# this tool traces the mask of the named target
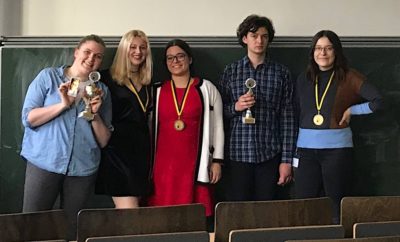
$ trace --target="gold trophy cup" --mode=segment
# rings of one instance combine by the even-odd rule
[[[97,87],[97,86],[96,82],[100,80],[100,73],[96,71],[95,72],[91,72],[89,75],[89,79],[88,83],[85,87],[84,94],[83,94],[85,98],[84,99],[86,105],[84,111],[83,111],[77,116],[80,117],[87,119],[85,120],[91,121],[93,120],[95,115],[92,113],[91,109],[90,100],[96,96],[101,94],[101,89]]]
[[[242,117],[242,122],[245,124],[255,124],[255,119],[252,115],[251,110],[252,109],[248,108]],[[248,78],[245,82],[245,86],[248,88],[248,92],[247,93],[252,95],[253,93],[252,89],[256,86],[256,82],[254,79],[250,78]]]

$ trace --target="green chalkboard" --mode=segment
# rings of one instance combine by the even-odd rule
[[[386,111],[362,117],[353,117],[351,125],[354,133],[355,151],[355,163],[354,182],[351,184],[353,195],[400,195],[400,179],[396,176],[400,175],[400,109],[400,46],[380,42],[372,44],[368,41],[351,39],[348,42],[344,41],[345,53],[353,67],[365,74],[370,82],[377,86],[385,98]],[[25,163],[19,156],[23,131],[20,114],[27,87],[40,70],[49,66],[56,66],[72,63],[73,47],[62,47],[43,46],[35,47],[13,46],[0,47],[0,143],[0,213],[9,213],[21,211],[23,194]],[[195,71],[198,76],[214,81],[218,79],[223,70],[225,65],[242,57],[245,53],[241,47],[230,43],[225,45],[216,39],[216,45],[211,44],[205,45],[192,45],[194,54]],[[306,67],[308,52],[308,43],[299,44],[296,38],[290,39],[286,38],[280,44],[272,45],[269,51],[270,57],[288,66],[294,79]],[[154,61],[154,81],[160,81],[167,77],[163,62],[163,47],[165,43],[159,44],[152,48]],[[107,197],[94,196],[90,204],[94,207],[110,206],[111,202]],[[108,68],[115,52],[115,46],[107,49],[102,68]]]

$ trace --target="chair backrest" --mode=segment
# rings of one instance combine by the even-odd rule
[[[52,210],[46,211],[25,213],[7,214],[0,215],[0,241],[23,241],[56,240],[66,240],[67,224],[64,211],[60,210]]]
[[[228,242],[230,230],[279,227],[318,225],[327,225],[332,224],[332,200],[326,198],[299,199],[272,201],[242,202],[221,202],[216,205],[215,222],[215,242]]]
[[[33,242],[68,242],[68,240],[42,240],[38,241],[36,240]]]
[[[369,222],[396,221],[400,220],[400,196],[375,196],[371,197],[346,197],[342,199],[341,204],[341,223],[345,229],[345,237],[353,237],[352,231],[354,223]]]
[[[391,236],[400,236],[400,221],[389,221],[387,222],[374,222],[358,223],[354,224],[353,229],[353,237],[356,238],[370,237]]]
[[[258,241],[269,242],[284,241],[290,239],[329,239],[344,238],[344,230],[343,226],[339,225],[323,225],[321,226],[301,226],[291,227],[269,228],[252,229],[240,230],[231,230],[229,237],[229,242],[239,242]]]
[[[335,239],[330,239],[312,240],[287,240],[284,242],[400,242],[400,236],[391,236],[389,237],[383,237],[363,238],[359,238]]]
[[[186,232],[174,233],[152,234],[136,235],[114,236],[102,237],[88,238],[85,242],[209,242],[210,240],[208,232],[204,231],[197,231],[195,232]]]
[[[200,204],[185,205],[158,207],[142,207],[130,209],[89,209],[81,210],[78,215],[78,220],[77,241],[82,242],[91,237],[102,237],[107,236],[130,235],[164,233],[183,232],[202,231],[206,231],[206,225],[205,208]]]

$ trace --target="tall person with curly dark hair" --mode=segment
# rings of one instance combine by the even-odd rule
[[[267,50],[274,37],[275,31],[270,19],[256,15],[250,15],[240,24],[237,30],[238,43],[247,49],[247,55],[235,62],[226,66],[219,84],[219,88],[223,101],[225,122],[228,124],[227,141],[226,169],[229,176],[226,189],[226,199],[232,201],[259,200],[270,200],[275,198],[277,185],[284,185],[290,182],[292,177],[291,166],[297,131],[294,112],[293,97],[294,85],[287,67],[270,59],[267,54]]]

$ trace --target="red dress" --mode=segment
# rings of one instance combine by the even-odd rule
[[[161,88],[158,104],[158,131],[157,143],[153,174],[154,188],[154,193],[148,200],[149,205],[156,206],[202,203],[206,209],[206,216],[213,215],[213,205],[211,187],[207,184],[200,184],[196,182],[196,173],[200,135],[202,112],[202,102],[198,92],[195,87],[198,83],[198,79],[195,79],[194,83],[190,86],[181,118],[185,124],[185,128],[181,131],[175,130],[174,124],[178,116],[175,108],[170,81],[165,82]],[[178,101],[181,105],[185,91],[185,88],[175,88]]]

